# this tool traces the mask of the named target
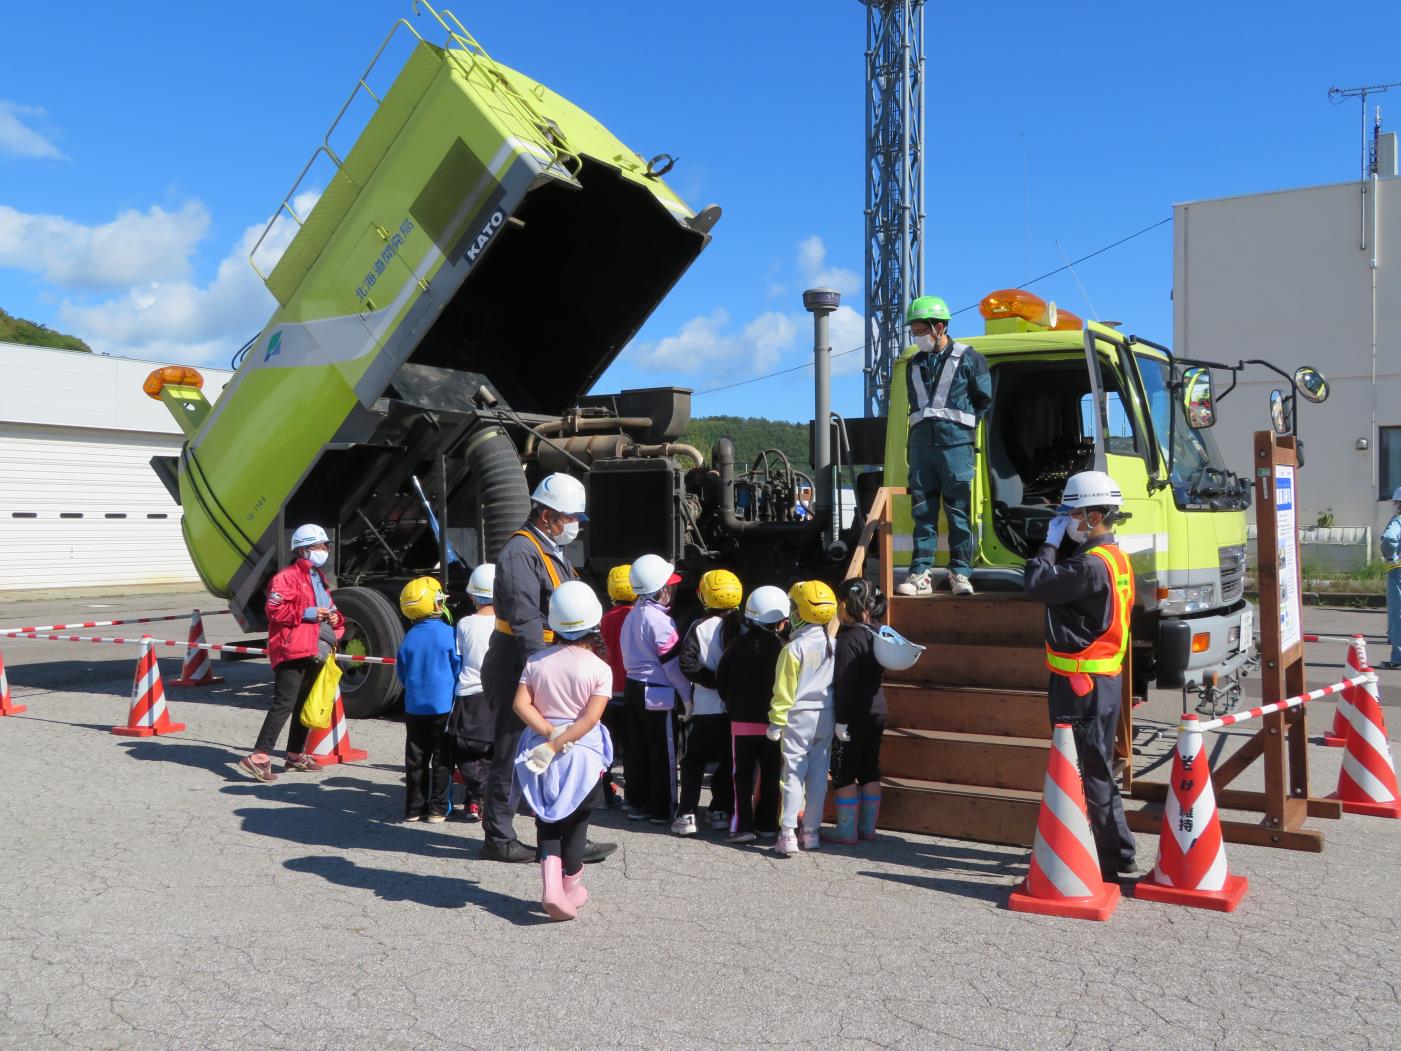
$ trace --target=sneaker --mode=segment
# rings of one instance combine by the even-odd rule
[[[775,839],[778,834],[777,830],[759,830],[756,834],[758,839],[765,841],[771,841]]]
[[[239,771],[260,781],[267,782],[277,781],[277,775],[273,773],[270,759],[256,762],[252,755],[241,758],[237,765]]]
[[[932,595],[933,588],[932,581],[932,571],[927,569],[916,572],[911,572],[906,578],[896,589],[898,595],[913,597]]]
[[[654,816],[649,818],[650,823],[656,825],[668,825],[672,823],[672,819],[667,817],[656,817]]]
[[[963,573],[954,572],[950,574],[950,589],[953,595],[972,595],[975,593],[969,577]]]
[[[802,831],[800,838],[801,849],[804,851],[812,851],[820,848],[820,836],[818,831],[811,831],[806,829]]]
[[[470,822],[479,822],[482,818],[481,805],[475,802],[469,802],[463,808],[463,820]]]
[[[671,825],[672,833],[679,836],[692,836],[697,834],[696,816],[692,813],[679,814]]]
[[[435,824],[444,822],[448,819],[444,813],[429,813],[422,816],[422,821]]]
[[[730,825],[730,815],[717,811],[711,811],[709,817],[709,822],[710,828],[714,831],[727,831]]]
[[[406,814],[403,820],[406,823],[416,823],[423,820],[423,815],[419,814]]]
[[[727,836],[725,842],[733,844],[745,844],[755,842],[757,838],[754,832],[750,831],[738,831]]]
[[[792,829],[784,829],[779,833],[773,848],[775,854],[781,857],[788,857],[798,852],[799,847],[796,832]]]
[[[649,810],[632,807],[627,807],[626,812],[627,818],[632,821],[641,821],[649,818],[651,814]]]
[[[302,753],[287,753],[283,768],[284,772],[319,772],[321,768],[312,756]]]

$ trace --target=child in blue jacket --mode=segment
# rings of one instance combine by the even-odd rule
[[[406,743],[405,757],[407,794],[404,820],[437,823],[447,820],[451,752],[444,732],[452,707],[461,662],[454,631],[446,621],[444,607],[446,596],[437,580],[423,576],[407,583],[400,595],[400,609],[412,623],[396,656],[395,671],[404,688]]]

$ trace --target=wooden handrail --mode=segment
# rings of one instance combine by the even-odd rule
[[[908,494],[906,487],[882,487],[878,491],[866,519],[846,571],[846,578],[864,577],[867,548],[880,532],[889,537],[891,526],[892,497]],[[888,567],[888,544],[883,544],[880,551],[883,582],[893,577],[893,567]],[[883,583],[885,590],[889,595],[889,588]]]

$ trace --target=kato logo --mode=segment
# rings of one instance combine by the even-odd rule
[[[267,363],[272,357],[276,356],[280,353],[282,341],[282,335],[281,330],[277,330],[271,336],[268,341],[266,351],[264,357],[264,363]]]
[[[468,259],[473,262],[489,243],[504,222],[505,217],[504,212],[498,209],[489,218],[483,226],[475,240],[466,253]]]

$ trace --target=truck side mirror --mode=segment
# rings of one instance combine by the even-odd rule
[[[1286,404],[1287,400],[1279,389],[1273,389],[1270,395],[1270,416],[1272,427],[1276,434],[1285,435],[1290,433],[1292,421],[1290,419],[1291,414]]]
[[[1201,367],[1191,367],[1184,372],[1183,383],[1183,402],[1189,426],[1193,429],[1202,429],[1209,428],[1215,424],[1214,401],[1211,373],[1209,369]]]
[[[1311,366],[1302,366],[1295,371],[1293,377],[1298,393],[1307,400],[1314,403],[1322,403],[1327,399],[1329,392],[1327,381],[1321,372]]]

